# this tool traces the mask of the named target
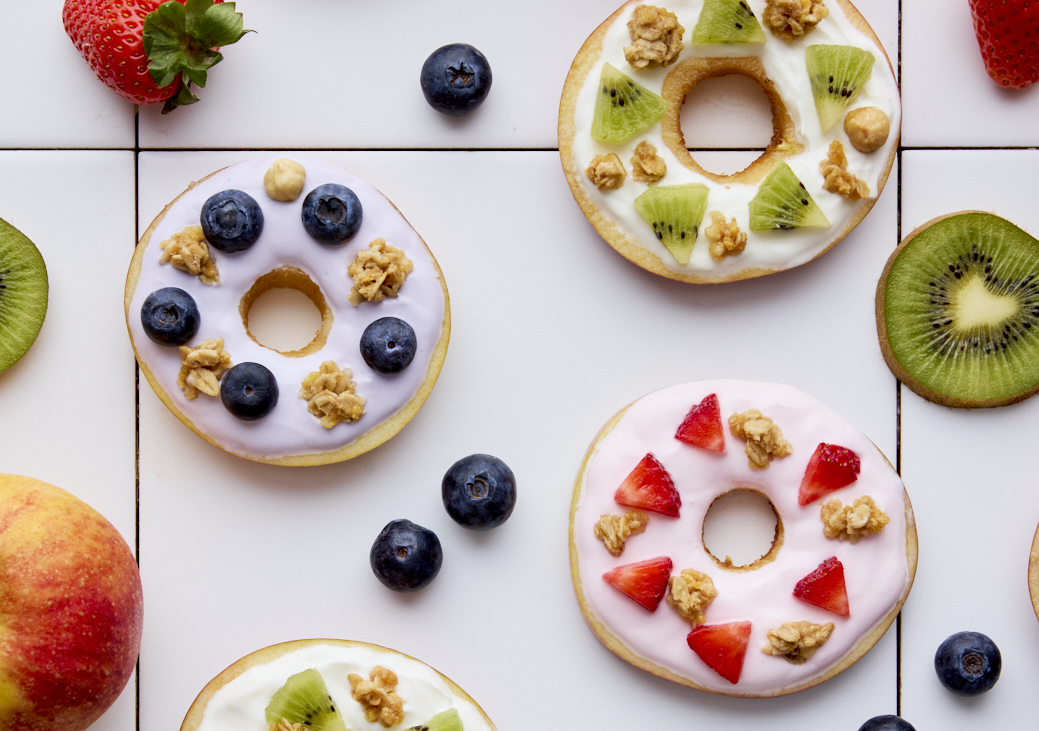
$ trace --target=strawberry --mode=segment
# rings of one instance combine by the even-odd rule
[[[714,452],[723,453],[725,448],[724,435],[719,406],[716,394],[711,394],[703,399],[700,404],[692,407],[679,427],[675,435],[676,439]]]
[[[820,564],[818,568],[799,581],[795,587],[793,594],[798,599],[845,617],[850,616],[849,604],[843,566],[836,557],[831,557]]]
[[[233,44],[249,31],[243,30],[242,14],[235,12],[235,3],[217,0],[173,0],[160,4],[160,0],[65,0],[62,17],[66,32],[99,79],[123,97],[137,104],[165,103],[163,113],[198,100],[189,88],[192,82],[204,88],[209,69],[223,58],[217,47]]]
[[[650,611],[654,611],[667,591],[668,581],[673,565],[672,560],[665,556],[620,566],[605,573],[601,578]]]
[[[679,517],[681,499],[669,474],[660,462],[651,453],[647,453],[620,485],[615,494],[615,501],[620,505],[652,511],[673,517]]]
[[[854,452],[844,447],[824,443],[820,443],[810,459],[800,486],[798,497],[798,505],[805,506],[855,481],[860,470],[861,462]]]
[[[997,84],[1004,87],[1022,89],[1039,80],[1039,3],[1034,0],[970,0],[975,30],[984,63],[989,74]]]
[[[694,628],[687,637],[688,645],[706,664],[731,683],[736,684],[739,679],[751,632],[752,622],[742,621],[727,624],[701,625]]]

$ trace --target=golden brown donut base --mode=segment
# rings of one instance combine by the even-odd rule
[[[1039,617],[1039,529],[1038,527],[1033,540],[1030,555],[1028,569],[1028,583],[1030,596],[1033,607],[1038,619]]]

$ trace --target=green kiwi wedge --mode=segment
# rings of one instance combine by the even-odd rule
[[[875,58],[869,51],[850,46],[834,45],[811,45],[806,52],[806,65],[822,130],[826,133],[843,115],[845,110],[858,96],[863,86],[869,78]]]
[[[594,139],[613,144],[620,144],[642,130],[660,121],[668,108],[668,103],[665,99],[639,84],[610,64],[604,63],[594,113],[591,134]]]
[[[744,43],[766,43],[766,37],[762,28],[746,0],[705,0],[703,8],[692,34],[692,44]]]
[[[26,353],[37,337],[43,324],[48,302],[48,278],[45,263],[39,251],[27,237],[4,220],[0,219],[0,373],[16,362]]]
[[[290,723],[301,723],[304,729],[312,729],[316,731],[347,731],[342,717],[329,693],[322,677],[316,669],[309,669],[289,677],[285,684],[276,692],[266,709],[265,714],[267,723],[272,725],[284,720]]]
[[[688,264],[706,206],[709,190],[704,184],[690,184],[650,187],[633,201],[635,208],[652,227],[656,236],[664,245],[679,264]]]
[[[463,725],[459,714],[456,709],[450,709],[434,715],[427,723],[411,727],[406,731],[463,731]]]
[[[1017,226],[991,213],[968,211],[936,218],[910,233],[892,254],[880,278],[876,298],[876,318],[882,354],[895,376],[918,395],[945,406],[968,408],[994,407],[1014,403],[1039,392],[1039,242]]]
[[[755,196],[749,203],[750,213],[749,226],[752,231],[764,231],[778,229],[789,229],[807,227],[829,227],[829,221],[787,163],[779,162],[762,182]]]

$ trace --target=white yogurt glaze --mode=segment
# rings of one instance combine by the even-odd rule
[[[430,361],[443,331],[445,298],[434,259],[416,232],[393,205],[371,185],[335,166],[302,156],[291,156],[306,169],[306,183],[298,200],[288,203],[274,201],[264,191],[263,176],[277,155],[227,167],[186,192],[168,211],[149,239],[128,316],[130,331],[139,360],[146,365],[181,412],[201,431],[229,452],[252,458],[271,458],[336,451],[394,415],[413,398],[426,378]],[[156,344],[143,333],[139,309],[151,291],[170,286],[180,287],[194,297],[201,315],[201,328],[188,345],[193,347],[208,339],[222,338],[233,363],[258,362],[273,371],[281,391],[276,407],[259,421],[247,422],[235,418],[223,405],[220,398],[203,394],[189,401],[176,383],[181,364],[178,348]],[[322,291],[334,317],[326,344],[318,352],[302,357],[287,357],[256,343],[247,334],[239,312],[239,302],[257,278],[281,266],[294,266],[306,272]],[[255,244],[245,251],[229,254],[210,248],[219,269],[220,284],[208,287],[186,272],[159,263],[161,242],[188,226],[199,224],[201,207],[209,197],[228,188],[246,192],[258,202],[264,214],[264,229]],[[301,206],[308,192],[328,182],[350,187],[362,203],[363,217],[359,232],[344,245],[322,246],[306,232],[301,221]],[[366,399],[365,414],[356,422],[342,422],[327,430],[307,409],[307,402],[297,396],[303,379],[328,359],[353,372],[357,393]],[[395,298],[352,306],[347,299],[353,283],[346,268],[376,237],[403,251],[415,266]],[[417,352],[411,365],[398,375],[384,376],[369,368],[359,353],[361,332],[372,322],[388,315],[407,321],[416,332]]]
[[[912,583],[907,558],[906,520],[901,479],[869,439],[843,418],[802,392],[785,385],[729,380],[691,382],[654,392],[631,405],[613,429],[597,443],[578,482],[573,527],[581,587],[592,613],[611,633],[636,654],[708,689],[725,693],[774,694],[806,682],[827,671],[888,616]],[[711,669],[687,646],[686,638],[691,628],[664,600],[652,614],[605,582],[601,575],[614,567],[667,555],[674,563],[673,574],[692,567],[710,576],[719,594],[706,610],[707,625],[751,620],[752,632],[739,682],[734,686]],[[713,499],[734,488],[753,488],[768,497],[781,519],[786,536],[775,560],[747,573],[722,570],[707,553],[701,537],[704,518]],[[622,514],[626,509],[613,500],[617,487],[647,452],[652,452],[670,473],[682,502],[679,519],[651,513],[646,533],[630,537],[621,556],[614,558],[593,534],[593,525],[603,513]],[[820,441],[843,446],[857,453],[862,466],[857,481],[806,507],[798,506],[798,490],[809,460]],[[794,449],[790,456],[774,460],[766,470],[750,469],[743,441],[731,435],[726,422],[730,414],[755,408],[774,420]],[[856,544],[825,538],[820,517],[820,504],[834,496],[846,505],[865,494],[871,496],[891,521],[882,531],[863,538]],[[800,666],[761,652],[769,631],[785,622],[801,620],[836,625],[829,639],[808,662]],[[833,555],[844,565],[851,617],[842,617],[794,598],[795,584]],[[673,437],[689,409],[710,394],[717,394],[725,433],[725,453],[720,455],[682,442]]]
[[[315,644],[285,654],[265,664],[253,666],[218,690],[207,703],[198,731],[268,731],[264,711],[277,690],[294,674],[313,668],[320,673],[349,731],[386,731],[379,723],[365,721],[362,706],[351,698],[352,689],[347,675],[356,673],[367,679],[372,668],[379,664],[396,673],[399,681],[396,690],[404,702],[404,720],[397,728],[406,729],[426,722],[436,714],[454,707],[459,712],[465,731],[494,731],[478,708],[467,699],[456,694],[440,674],[425,664],[402,654],[368,645]]]
[[[879,183],[888,166],[890,154],[897,144],[900,121],[900,102],[897,84],[883,50],[871,38],[854,27],[836,2],[828,2],[829,15],[804,37],[789,44],[766,29],[764,44],[693,45],[689,40],[703,5],[703,0],[678,0],[661,4],[676,15],[686,31],[684,47],[676,63],[692,57],[758,57],[790,112],[803,152],[785,159],[831,222],[829,228],[807,228],[779,231],[757,232],[749,230],[749,204],[759,186],[737,183],[722,185],[683,166],[664,143],[659,122],[620,145],[612,145],[594,140],[590,134],[602,65],[607,62],[659,95],[665,78],[674,66],[636,71],[624,59],[623,48],[632,44],[627,24],[639,0],[633,0],[624,7],[604,35],[602,54],[587,76],[578,97],[575,118],[576,135],[572,145],[574,169],[580,170],[579,183],[595,205],[603,209],[628,237],[657,256],[666,268],[680,274],[697,274],[726,279],[748,269],[785,269],[808,262],[845,234],[861,205],[824,190],[818,164],[827,157],[828,147],[834,138],[842,141],[851,172],[869,185],[871,198],[879,196]],[[644,139],[654,145],[667,164],[667,173],[659,185],[701,183],[710,188],[706,211],[721,211],[728,219],[735,218],[741,230],[749,234],[745,251],[716,263],[710,256],[702,229],[688,264],[679,265],[634,208],[634,199],[649,187],[629,177],[620,189],[599,191],[583,172],[595,154],[617,153],[628,170],[635,146]],[[824,134],[821,129],[805,61],[806,47],[817,44],[851,45],[870,51],[875,58],[870,78],[848,110],[871,106],[879,107],[890,119],[891,134],[883,147],[873,153],[861,153],[852,146],[843,130],[843,118]],[[766,0],[748,0],[759,19]]]

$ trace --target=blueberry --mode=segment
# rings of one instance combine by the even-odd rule
[[[435,533],[408,520],[393,520],[385,526],[373,544],[370,554],[370,564],[377,578],[390,589],[401,592],[413,592],[425,587],[435,578],[441,567],[443,559],[442,547]]]
[[[420,79],[421,88],[427,101],[436,111],[453,116],[463,116],[473,111],[482,104],[490,89],[492,81],[491,69],[485,56],[475,48],[467,44],[450,44],[434,51],[423,64]]]
[[[362,223],[362,206],[354,192],[345,186],[334,184],[325,184],[314,189],[306,196],[302,208],[301,216],[303,224],[309,234],[321,243],[333,245],[347,241],[356,234]]]
[[[249,362],[244,362],[234,366],[225,373],[221,381],[221,399],[225,407],[236,417],[245,421],[254,421],[266,416],[277,404],[279,393],[277,381],[271,371],[261,364]]]
[[[499,526],[509,518],[515,506],[517,493],[515,476],[509,467],[498,458],[484,454],[474,454],[457,461],[447,471],[442,482],[442,499],[449,515],[462,526],[474,530],[488,530]]]
[[[983,634],[974,632],[961,632],[950,636],[939,647],[935,656],[935,669],[939,679],[946,688],[959,695],[969,696],[978,695],[990,690],[999,678],[1001,667],[1001,658],[999,650],[989,637]]]
[[[412,327],[405,321],[392,317],[385,317],[371,323],[363,332],[360,342],[360,351],[365,362],[374,370],[382,374],[394,374],[400,372],[409,366],[415,355],[417,347],[416,335]]]
[[[903,719],[898,716],[892,715],[881,715],[873,718],[869,720],[860,727],[859,731],[915,731],[914,727]]]
[[[201,319],[198,308],[193,298],[184,290],[174,287],[167,287],[153,292],[146,297],[141,309],[141,318],[142,326],[148,336],[155,342],[163,345],[178,346],[187,343],[198,331]]]
[[[209,198],[202,207],[200,222],[207,241],[219,250],[226,253],[240,252],[252,246],[260,236],[264,225],[263,213],[255,199],[242,191],[230,189],[216,194]]]

